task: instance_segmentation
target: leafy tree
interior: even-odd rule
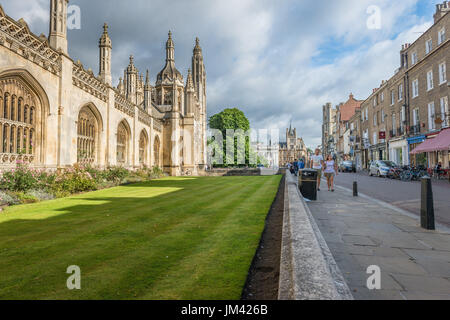
[[[225,167],[232,166],[242,166],[243,164],[238,162],[238,158],[243,157],[245,160],[245,165],[249,165],[250,160],[250,156],[254,156],[253,159],[256,159],[254,152],[250,146],[250,142],[248,137],[243,137],[238,132],[234,139],[234,158],[227,158],[226,153],[226,133],[227,129],[240,130],[245,133],[249,132],[250,128],[250,122],[242,111],[236,108],[228,108],[219,113],[212,116],[209,120],[209,127],[212,129],[216,129],[222,132],[223,138],[223,148],[221,151],[217,151],[223,159],[223,164]],[[245,138],[245,149],[238,148],[238,142]],[[210,146],[215,144],[217,147],[217,142],[213,141],[209,141]],[[245,155],[239,154],[245,151]]]
[[[236,108],[231,109],[226,109],[219,113],[212,116],[209,120],[209,124],[210,128],[216,129],[220,130],[225,138],[226,130],[231,129],[235,130],[240,129],[246,131],[250,129],[250,123],[243,112]]]

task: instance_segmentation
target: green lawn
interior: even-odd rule
[[[257,248],[267,214],[276,194],[281,176],[264,177],[229,177],[169,178],[93,192],[68,198],[9,208],[0,214],[0,299],[239,299],[253,257]],[[71,264],[81,267],[81,290],[68,290],[66,286],[66,270]]]

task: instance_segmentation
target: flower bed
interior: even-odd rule
[[[30,168],[18,160],[16,168],[9,171],[3,172],[0,176],[0,207],[44,201],[67,196],[78,193],[114,187],[122,184],[135,183],[163,177],[163,173],[161,169],[157,167],[149,168],[145,167],[135,170],[131,170],[121,167],[111,167],[104,169],[88,166],[76,165],[70,168],[53,171],[39,170]]]

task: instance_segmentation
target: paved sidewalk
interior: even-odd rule
[[[444,227],[439,227],[440,231],[427,231],[420,228],[418,218],[402,214],[400,210],[367,196],[353,197],[351,191],[341,187],[337,187],[334,193],[326,191],[326,183],[324,191],[319,192],[318,201],[307,203],[355,299],[445,299],[450,300],[450,232]],[[366,274],[367,266],[376,265],[381,268],[381,290],[369,290],[366,286],[367,279],[370,275]]]

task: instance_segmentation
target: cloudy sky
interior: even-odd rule
[[[102,32],[102,24],[107,21],[113,44],[113,73],[115,85],[126,66],[130,54],[135,55],[135,62],[142,73],[148,68],[153,82],[164,65],[164,48],[168,30],[172,30],[175,43],[176,66],[185,76],[190,65],[195,36],[199,37],[203,48],[208,80],[208,116],[212,115],[228,107],[239,107],[247,115],[253,128],[278,128],[283,131],[291,122],[310,147],[320,144],[322,105],[329,101],[335,105],[346,100],[352,91],[357,99],[365,99],[384,79],[388,79],[399,65],[399,52],[401,44],[413,41],[431,25],[436,4],[442,0],[188,0],[71,0],[70,4],[81,8],[81,30],[69,30],[69,52],[72,58],[81,60],[85,67],[98,71],[98,40]],[[48,33],[49,0],[2,0],[0,2],[7,14],[16,19],[23,17],[36,34]],[[381,25],[376,24],[374,7],[379,10]]]

